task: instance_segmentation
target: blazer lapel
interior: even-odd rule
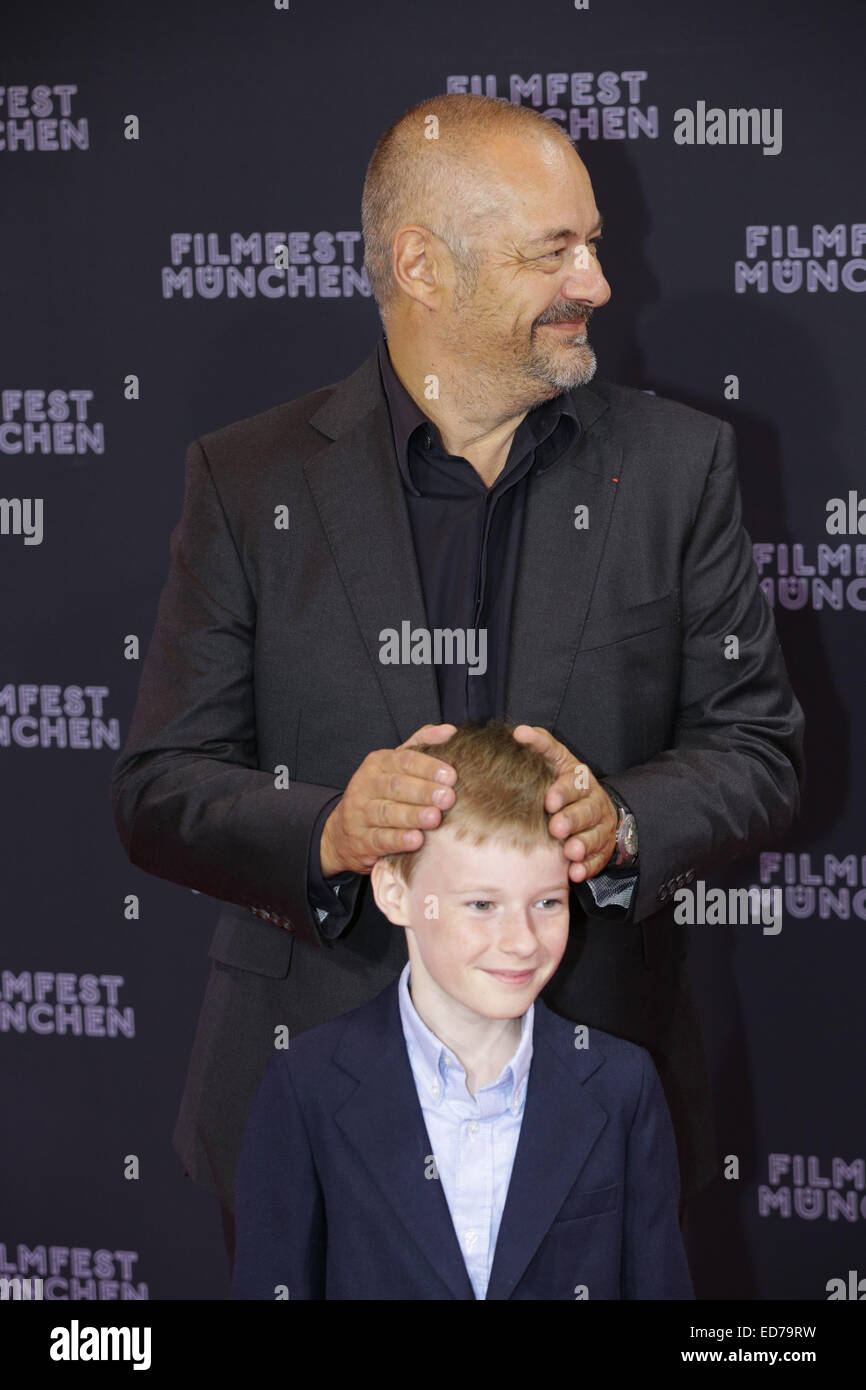
[[[566,1062],[560,1054],[552,1030],[554,1016],[536,999],[533,1053],[522,1123],[487,1292],[487,1300],[508,1300],[546,1235],[606,1123],[608,1113],[585,1091],[583,1083],[602,1063],[602,1057],[575,1049]]]
[[[424,1121],[406,1048],[399,1013],[397,980],[348,1024],[333,1060],[359,1082],[356,1090],[335,1115],[335,1120],[381,1194],[384,1208],[404,1227],[407,1241],[414,1242],[456,1300],[474,1299],[474,1293],[459,1246],[441,1182],[429,1174],[432,1148]]]
[[[440,723],[441,713],[435,670],[431,664],[388,665],[380,662],[381,632],[388,627],[400,631],[402,622],[408,621],[411,629],[428,626],[424,599],[384,392],[375,351],[352,377],[348,378],[309,422],[335,442],[306,463],[305,472],[335,562],[402,743],[423,723]]]
[[[622,462],[622,446],[611,438],[603,416],[608,404],[586,386],[571,393],[581,421],[581,431],[567,456],[534,477],[528,493],[512,618],[505,709],[510,718],[554,730],[580,641],[612,517]],[[575,527],[575,507],[586,506],[588,523],[582,530]]]

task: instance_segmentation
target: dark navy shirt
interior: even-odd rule
[[[566,392],[528,412],[516,429],[504,468],[489,489],[468,460],[447,453],[437,430],[402,385],[391,364],[383,334],[378,346],[380,369],[390,411],[393,434],[425,602],[428,628],[486,631],[487,671],[470,675],[470,664],[459,665],[445,661],[435,666],[443,722],[460,725],[470,718],[484,723],[504,711],[510,623],[529,477],[549,467],[574,441],[582,429],[572,399]]]

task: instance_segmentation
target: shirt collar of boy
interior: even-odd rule
[[[412,1001],[410,991],[410,963],[406,962],[400,977],[398,991],[401,1023],[413,1073],[423,1086],[425,1095],[431,1102],[442,1103],[450,1079],[455,1082],[465,1076],[462,1064],[421,1019]],[[509,1109],[516,1114],[523,1106],[533,1050],[534,1002],[521,1018],[521,1036],[517,1048],[497,1079],[476,1092],[476,1101],[485,1115],[499,1113]]]

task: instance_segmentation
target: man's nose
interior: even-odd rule
[[[603,305],[611,298],[611,288],[603,273],[599,262],[588,248],[579,246],[575,250],[574,261],[562,286],[562,292],[565,298],[585,301],[595,307]]]

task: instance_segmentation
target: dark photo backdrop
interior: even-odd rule
[[[219,909],[217,901],[145,875],[127,862],[110,819],[109,772],[125,736],[182,498],[184,448],[191,438],[347,375],[371,349],[379,324],[362,269],[359,202],[366,162],[381,131],[414,101],[445,90],[478,90],[532,104],[565,123],[588,167],[606,224],[602,259],[614,296],[591,326],[601,376],[668,396],[729,420],[736,430],[745,522],[807,726],[808,790],[803,817],[789,838],[717,883],[782,888],[783,927],[694,925],[691,958],[711,1062],[719,1142],[719,1178],[694,1204],[689,1242],[699,1298],[825,1299],[827,1280],[866,1269],[866,1130],[863,1113],[866,856],[863,723],[866,556],[863,354],[866,224],[861,66],[866,14],[857,0],[639,4],[634,0],[442,3],[427,11],[386,0],[370,11],[342,0],[277,9],[271,0],[153,0],[148,6],[9,5],[0,68],[0,186],[2,193],[0,389],[2,879],[0,1273],[42,1274],[49,1299],[222,1299],[228,1289],[217,1207],[184,1177],[170,1142]],[[730,108],[764,112],[755,140],[735,143]],[[289,244],[289,269],[273,268],[275,244]]]

